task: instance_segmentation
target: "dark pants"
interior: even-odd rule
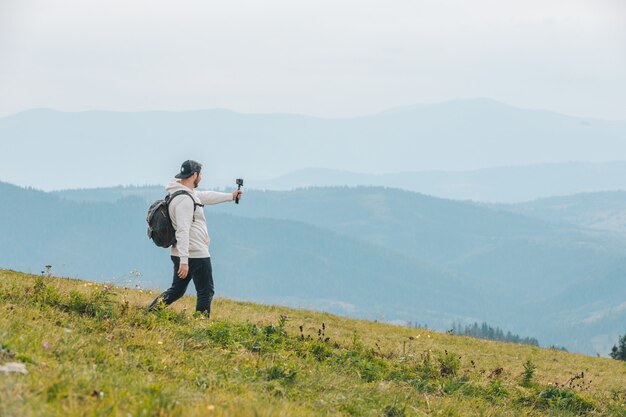
[[[189,258],[189,270],[186,279],[181,279],[178,275],[178,270],[180,262],[180,258],[175,256],[171,256],[174,266],[173,281],[171,287],[156,298],[149,307],[149,309],[155,308],[161,299],[167,306],[183,296],[191,279],[193,279],[197,294],[196,311],[202,312],[209,316],[211,304],[214,293],[214,285],[212,275],[212,268],[210,258]]]

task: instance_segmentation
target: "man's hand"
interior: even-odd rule
[[[180,279],[184,279],[187,277],[189,269],[189,265],[187,264],[180,264],[179,267],[178,271],[178,275]]]
[[[232,199],[234,202],[238,198],[240,201],[243,195],[243,191],[239,190],[236,190],[232,192]]]

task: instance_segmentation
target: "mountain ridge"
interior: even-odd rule
[[[398,113],[403,113],[419,110],[447,107],[455,107],[471,105],[480,105],[497,109],[505,109],[543,113],[570,118],[574,118],[591,121],[626,123],[624,119],[612,119],[575,115],[544,109],[512,105],[505,102],[486,97],[476,97],[474,98],[461,98],[425,103],[417,103],[394,106],[384,110],[353,116],[346,116],[328,117],[302,113],[278,112],[249,112],[220,107],[177,110],[165,110],[161,109],[145,110],[132,110],[134,111],[103,109],[75,110],[62,110],[44,107],[26,109],[2,116],[0,118],[10,117],[29,112],[86,113],[127,113],[131,114],[144,113],[154,113],[158,114],[171,113],[185,113],[218,112],[255,116],[277,115],[282,116],[295,116],[316,119],[330,120],[355,119]]]
[[[149,113],[46,113],[42,115],[27,113],[0,118],[0,138],[12,144],[9,151],[0,155],[0,177],[6,181],[45,188],[124,184],[136,182],[153,183],[162,181],[163,167],[171,166],[174,173],[181,162],[191,157],[204,162],[214,178],[270,178],[308,166],[363,172],[390,172],[441,169],[474,169],[500,165],[523,165],[585,159],[591,161],[626,159],[626,145],[622,139],[626,134],[626,122],[597,121],[582,123],[579,118],[540,113],[536,114],[499,105],[486,106],[479,101],[457,104],[467,110],[438,106],[422,111],[413,110],[408,113],[381,114],[350,119],[321,119],[295,115],[253,115],[216,111]],[[32,165],[24,172],[19,165],[20,155],[28,155]],[[53,162],[48,155],[58,155]],[[115,169],[111,169],[111,161],[115,161]]]

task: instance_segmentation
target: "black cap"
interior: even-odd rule
[[[201,171],[202,164],[192,160],[187,160],[182,163],[180,171],[174,178],[184,179],[189,177],[195,173]]]

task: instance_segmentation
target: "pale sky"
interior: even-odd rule
[[[357,116],[407,104],[437,102],[458,98],[487,97],[520,107],[546,109],[572,115],[626,120],[626,0],[392,0],[382,1],[360,0],[177,0],[0,0],[0,116],[28,109],[44,107],[67,111],[100,110],[138,111],[225,108],[243,112],[288,112],[330,117]]]

